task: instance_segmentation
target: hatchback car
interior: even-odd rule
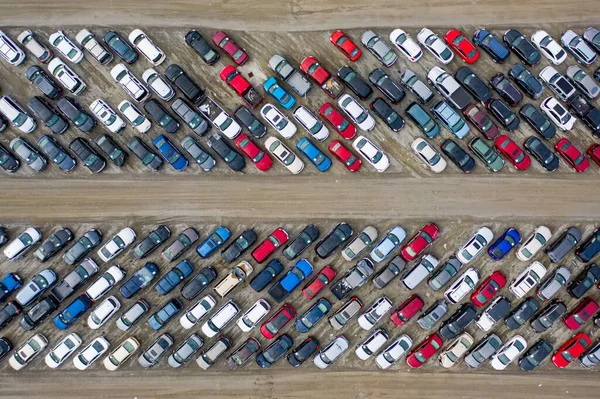
[[[523,353],[524,353],[527,347],[527,342],[521,335],[515,335],[510,340],[506,341],[502,347],[498,349],[496,353],[491,357],[490,361],[490,365],[496,370],[503,370],[511,363],[515,360]]]
[[[523,261],[527,261],[531,259],[543,246],[547,244],[552,235],[552,234],[549,228],[545,226],[538,226],[534,231],[523,243],[519,248],[516,253],[518,258]]]
[[[397,59],[396,55],[393,51],[381,38],[371,30],[368,30],[362,34],[361,39],[361,44],[369,50],[384,66],[389,67],[395,63]]]
[[[514,81],[520,89],[532,99],[536,99],[540,97],[544,90],[544,88],[540,81],[529,71],[520,63],[515,63],[508,72],[508,76]]]
[[[509,29],[504,33],[503,38],[504,43],[524,62],[528,65],[532,67],[538,64],[541,58],[541,56],[539,52],[521,32],[515,29]]]
[[[586,66],[593,64],[597,58],[597,54],[596,53],[581,36],[577,35],[574,31],[569,29],[562,34],[560,40],[562,44],[575,58],[578,62]]]
[[[530,104],[526,104],[520,109],[519,114],[532,129],[541,136],[544,140],[552,139],[556,134],[556,128],[544,114],[537,109],[534,105]]]
[[[531,41],[538,49],[551,63],[555,65],[559,65],[566,60],[567,56],[566,52],[562,48],[547,32],[542,30],[537,30],[531,37]]]
[[[449,64],[452,60],[454,55],[450,49],[434,32],[427,28],[423,28],[417,35],[417,40],[433,55],[436,60],[445,65]]]
[[[340,358],[349,347],[349,342],[342,334],[334,339],[316,354],[313,360],[314,364],[320,369],[324,369],[329,367],[339,358]]]
[[[401,84],[409,90],[417,99],[421,104],[427,104],[434,96],[432,91],[414,72],[409,69],[405,69],[400,76],[400,80]]]
[[[455,29],[451,29],[446,34],[444,38],[447,44],[458,54],[460,58],[468,64],[473,64],[478,60],[480,55],[478,50],[475,47],[460,31]]]
[[[360,57],[362,55],[362,51],[358,47],[344,32],[340,30],[336,30],[330,37],[330,42],[337,48],[351,61],[357,61]]]
[[[490,146],[483,140],[481,138],[475,137],[468,142],[468,147],[486,166],[489,170],[493,172],[497,172],[501,170],[504,165],[504,161],[500,155]]]
[[[425,140],[420,138],[416,138],[411,145],[411,148],[423,165],[427,166],[429,169],[435,173],[440,173],[444,171],[447,165],[447,163],[435,149]]]

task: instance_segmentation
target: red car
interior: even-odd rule
[[[241,133],[235,140],[235,144],[244,154],[248,156],[258,169],[262,171],[268,171],[272,166],[273,162],[270,156],[260,149],[245,133]]]
[[[284,304],[273,316],[263,323],[260,329],[263,336],[268,339],[271,339],[289,323],[296,315],[296,311],[292,306],[288,304]]]
[[[439,234],[439,229],[434,223],[429,223],[422,228],[419,232],[414,235],[406,245],[402,248],[401,253],[402,256],[405,260],[410,261],[414,260],[417,257],[437,239]]]
[[[390,317],[393,323],[397,326],[401,326],[406,323],[414,316],[423,308],[424,304],[423,300],[417,295],[413,294],[405,301],[394,311]]]
[[[588,156],[600,167],[600,144],[593,144],[588,148],[587,152]]]
[[[268,238],[252,251],[251,256],[259,263],[263,262],[278,248],[287,242],[289,238],[288,233],[282,228],[277,228],[270,234]]]
[[[354,61],[358,60],[361,56],[362,52],[358,47],[344,32],[340,30],[336,30],[330,37],[331,43],[343,53],[349,60]]]
[[[567,366],[585,352],[592,342],[589,336],[584,333],[579,333],[572,338],[566,341],[557,351],[552,357],[552,361],[556,367],[563,368]]]
[[[463,59],[466,63],[471,64],[475,63],[478,59],[480,55],[479,51],[475,47],[459,30],[451,29],[445,36],[445,40],[450,47],[457,53],[459,57]]]
[[[302,71],[310,77],[317,83],[322,86],[331,76],[331,74],[319,64],[315,57],[310,56],[305,58],[301,63],[300,67]]]
[[[588,321],[600,308],[597,302],[590,297],[584,297],[579,303],[572,311],[565,316],[564,320],[564,324],[571,330],[576,330]]]
[[[230,38],[225,32],[221,31],[217,31],[212,38],[213,42],[226,53],[229,58],[239,66],[240,66],[246,63],[249,57],[247,53]]]
[[[332,267],[328,265],[321,269],[317,276],[316,276],[303,288],[302,293],[308,300],[312,300],[323,288],[333,280],[336,275],[335,271]]]
[[[471,301],[477,306],[481,307],[486,305],[496,294],[496,293],[506,285],[507,280],[504,274],[498,271],[495,271],[479,285],[471,295]]]
[[[334,107],[331,103],[327,102],[320,108],[319,113],[342,137],[349,140],[354,138],[356,134],[356,129],[354,125],[346,120]]]
[[[433,334],[424,339],[413,351],[411,351],[407,358],[407,364],[412,368],[418,368],[422,366],[429,358],[433,357],[438,350],[442,347],[443,343],[441,337],[437,334]]]
[[[567,139],[563,138],[554,146],[557,151],[570,166],[577,172],[582,173],[586,171],[589,167],[589,161],[585,155]]]
[[[531,158],[511,139],[505,135],[501,135],[495,140],[494,144],[498,151],[518,170],[523,171],[529,168],[531,164]]]
[[[344,165],[350,172],[354,172],[360,169],[361,164],[361,160],[359,159],[338,140],[334,140],[328,147],[329,151],[340,161],[344,164]]]
[[[232,88],[233,88],[240,97],[252,86],[236,69],[236,68],[230,65],[226,65],[220,73],[220,78],[225,82]]]
[[[500,132],[496,124],[490,120],[486,113],[480,109],[476,104],[472,104],[463,110],[464,116],[489,140],[494,140],[498,136]]]

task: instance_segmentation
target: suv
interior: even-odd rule
[[[170,64],[165,71],[165,75],[169,81],[173,83],[192,103],[196,104],[203,98],[205,93],[196,82],[192,80],[186,72],[177,64]]]
[[[363,258],[353,267],[347,271],[345,275],[334,283],[330,288],[331,291],[338,300],[345,298],[352,290],[365,284],[374,271],[374,266],[372,261],[367,258]]]
[[[476,323],[478,327],[484,331],[489,331],[494,325],[500,321],[509,313],[511,308],[511,304],[509,300],[504,297],[500,296],[492,301],[487,307],[476,319]]]
[[[462,111],[472,102],[466,90],[460,86],[453,76],[441,68],[436,66],[431,69],[428,74],[427,77],[428,82],[433,85],[440,93],[446,99],[456,108]]]

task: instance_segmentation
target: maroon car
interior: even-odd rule
[[[477,105],[472,104],[465,108],[463,112],[465,116],[486,138],[490,140],[494,140],[500,133],[498,128],[496,124],[490,120],[485,112],[480,109]]]
[[[217,31],[212,38],[213,42],[226,53],[228,57],[238,65],[240,66],[246,63],[249,57],[247,53],[228,36],[225,32],[221,31]]]

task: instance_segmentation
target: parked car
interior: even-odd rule
[[[182,296],[187,300],[191,300],[198,296],[200,293],[206,289],[208,285],[212,283],[217,277],[217,273],[214,267],[210,266],[205,266],[207,267],[202,268],[198,274],[187,281],[187,283],[182,287],[180,291]]]
[[[581,332],[567,340],[564,344],[560,346],[552,357],[552,361],[557,368],[565,368],[577,358],[584,354],[591,345],[592,341],[588,335],[582,332]]]
[[[468,144],[468,148],[485,164],[488,169],[493,172],[497,172],[501,170],[504,165],[504,161],[500,155],[496,152],[492,146],[488,145],[485,141],[478,137],[475,137],[470,140]]]
[[[0,166],[8,173],[13,173],[18,170],[20,166],[20,162],[12,153],[7,150],[4,146],[0,145]]]
[[[54,317],[53,322],[56,328],[60,330],[64,330],[68,328],[72,325],[85,313],[92,307],[93,303],[87,294],[83,294],[76,298],[66,307]]]
[[[17,37],[18,42],[24,46],[37,60],[43,64],[46,64],[51,61],[54,56],[53,52],[46,45],[41,42],[32,30],[27,29],[20,33]],[[18,53],[19,48],[3,33],[0,36],[2,40],[7,47],[1,51],[2,54],[9,63],[13,64],[12,59],[13,52]],[[25,55],[23,53],[23,60],[25,59]]]
[[[583,355],[580,356],[581,365],[587,368],[595,367],[599,362],[600,352],[599,354],[600,349],[600,345],[597,340],[590,348],[586,350]]]
[[[600,93],[600,86],[577,65],[572,65],[567,68],[566,75],[567,79],[589,99],[593,99],[597,97]]]
[[[541,136],[544,140],[552,139],[556,134],[556,128],[544,114],[531,104],[526,104],[520,109],[519,114],[532,129]]]
[[[456,71],[455,76],[456,80],[477,100],[484,104],[490,101],[492,97],[492,92],[483,80],[473,72],[470,68],[466,66],[462,66]]]
[[[415,102],[412,102],[405,110],[405,114],[409,120],[416,124],[418,129],[426,136],[430,138],[434,138],[438,135],[440,131],[440,127],[435,121],[427,112],[422,106]]]
[[[585,241],[576,248],[575,254],[581,262],[586,263],[592,260],[600,251],[600,229],[595,229],[591,234]]]
[[[161,100],[166,101],[170,101],[175,95],[175,91],[162,75],[153,68],[148,68],[150,69],[146,69],[142,75],[143,80],[148,86]]]
[[[311,300],[322,290],[335,278],[336,274],[335,270],[330,266],[324,266],[314,278],[305,285],[302,291],[303,295],[309,300]]]
[[[583,94],[576,94],[567,102],[568,109],[573,113],[575,117],[579,117],[590,131],[594,137],[600,137],[600,111],[598,108],[591,104],[590,100],[586,99]]]
[[[492,357],[502,345],[502,341],[496,334],[485,335],[484,337],[465,357],[465,363],[471,368],[477,368],[484,362]]]
[[[319,298],[308,310],[298,317],[295,323],[296,332],[305,333],[309,331],[322,319],[328,314],[332,307],[330,303],[327,299],[323,298]]]
[[[539,78],[563,101],[568,101],[572,96],[576,94],[576,88],[561,74],[557,70],[550,65],[542,70],[539,74]]]
[[[70,229],[61,227],[40,244],[40,245],[34,253],[34,256],[42,263],[48,260],[55,255],[64,248],[69,243],[73,240],[73,235]]]
[[[441,324],[438,334],[445,339],[451,339],[456,337],[466,330],[467,327],[475,320],[477,313],[475,306],[469,303],[461,305],[452,315]]]
[[[275,77],[269,77],[263,84],[263,89],[275,99],[280,106],[287,110],[291,109],[295,104],[296,106],[296,101],[292,94],[291,94],[279,85]]]
[[[135,338],[131,337],[124,341],[104,359],[103,363],[105,367],[108,371],[112,371],[116,370],[127,361],[140,346],[139,342]]]
[[[353,148],[379,172],[384,172],[388,168],[390,163],[388,158],[386,154],[384,154],[382,150],[366,137],[361,135],[354,140],[352,144]]]
[[[458,139],[463,139],[470,131],[469,127],[463,118],[442,99],[433,105],[432,112],[434,118],[438,119],[443,126]]]
[[[546,273],[546,269],[539,261],[534,261],[514,280],[509,287],[509,291],[518,298],[521,298],[534,286],[539,283]]]
[[[285,355],[288,350],[292,348],[293,344],[292,338],[288,334],[283,334],[276,339],[262,351],[256,354],[255,360],[259,367],[264,368],[268,368],[278,360]]]
[[[585,154],[578,149],[575,145],[566,138],[563,138],[557,142],[555,146],[556,150],[563,158],[576,172],[581,173],[585,172],[589,167],[589,161]]]
[[[64,116],[69,121],[79,130],[84,133],[89,133],[97,124],[95,118],[83,109],[80,104],[70,97],[62,97],[56,104],[58,109]]]
[[[581,231],[576,227],[572,226],[567,229],[563,233],[544,249],[544,251],[553,263],[557,263],[561,261],[578,243],[582,238]]]
[[[282,141],[274,137],[269,137],[265,142],[265,146],[268,151],[287,169],[293,174],[297,174],[301,173],[304,168],[304,164],[289,148],[284,145]]]
[[[60,86],[50,78],[46,72],[40,67],[36,65],[33,65],[28,68],[25,73],[26,79],[48,98],[55,100],[61,96],[63,92]]]
[[[221,251],[221,256],[224,261],[230,263],[234,261],[240,257],[246,250],[256,242],[257,237],[255,231],[252,229],[248,229],[243,232],[232,242],[226,247]]]
[[[392,104],[396,104],[400,102],[405,96],[405,92],[385,71],[380,68],[376,68],[370,72],[369,76],[369,80],[377,89],[383,93]],[[359,97],[358,93],[354,93]]]
[[[474,291],[471,295],[471,300],[477,307],[485,306],[496,294],[499,291],[506,285],[507,280],[505,276],[502,272],[498,271],[494,271],[491,275],[484,280]]]
[[[226,296],[239,285],[242,284],[253,271],[252,267],[249,263],[245,261],[241,261],[222,279],[217,283],[214,287],[215,292],[221,296],[222,298]]]
[[[220,48],[233,62],[240,66],[245,64],[249,58],[249,57],[245,50],[242,48],[228,36],[224,31],[218,31],[213,34],[212,39],[214,44]]]
[[[151,97],[151,93],[127,67],[123,64],[118,64],[110,70],[111,76],[133,100],[139,103],[142,103]]]
[[[588,296],[582,299],[569,313],[565,315],[564,319],[564,323],[567,328],[574,331],[578,329],[582,326],[591,318],[597,313],[600,308],[600,306],[595,300]]]
[[[439,264],[439,260],[431,254],[424,254],[414,266],[409,271],[404,274],[402,278],[402,282],[408,290],[412,290],[428,277]]]
[[[531,371],[542,364],[545,359],[553,352],[553,347],[545,339],[541,339],[533,345],[529,350],[520,357],[518,363],[521,370],[526,371]]]
[[[228,357],[225,363],[227,367],[231,370],[235,370],[245,364],[260,348],[260,343],[253,337],[249,338]]]
[[[194,104],[198,104],[200,100],[204,97],[205,92],[178,64],[170,64],[165,70],[165,74],[166,78],[180,90],[188,100],[189,100]]]
[[[147,323],[154,331],[158,331],[180,312],[183,308],[183,306],[179,300],[175,298],[173,298],[166,303],[155,313],[151,315],[148,319]]]
[[[21,138],[17,137],[10,142],[10,149],[18,156],[20,160],[26,164],[36,172],[40,172],[44,170],[47,166],[47,162],[43,155],[33,148],[28,142]]]
[[[436,89],[452,106],[461,111],[465,109],[472,102],[467,92],[458,82],[454,77],[442,68],[435,66],[428,72],[427,77],[428,82],[433,85]]]
[[[343,94],[338,100],[338,104],[340,107],[352,121],[360,130],[364,132],[368,132],[372,130],[375,126],[375,121],[365,108],[355,99],[351,96],[347,94]]]
[[[329,288],[336,298],[340,300],[344,298],[353,290],[365,284],[373,273],[374,271],[374,263],[368,258],[363,258],[353,267],[351,268]]]
[[[140,299],[125,311],[122,314],[116,321],[116,326],[122,331],[127,331],[136,323],[140,321],[142,317],[148,313],[150,309],[150,305],[143,299]]]
[[[166,242],[166,241],[171,235],[171,231],[166,225],[160,225],[155,228],[138,243],[133,249],[134,257],[138,259],[142,259],[146,257],[151,253],[159,246]]]
[[[71,333],[63,338],[45,357],[45,364],[52,369],[56,369],[82,345],[83,341],[77,333]]]
[[[281,80],[282,80],[297,94],[302,97],[304,97],[309,93],[312,88],[311,84],[303,74],[294,67],[283,57],[281,55],[275,54],[270,59],[268,63],[269,66]]]
[[[357,74],[355,70],[349,66],[343,66],[338,70],[337,75],[340,80],[347,87],[361,100],[364,101],[372,95],[373,91],[371,87],[368,84],[361,76]]]
[[[288,272],[270,287],[268,291],[269,295],[279,303],[281,302],[295,289],[311,274],[314,268],[311,263],[304,259],[300,259],[296,263]]]
[[[11,65],[16,66],[20,65],[26,60],[26,55],[20,47],[7,35],[2,31],[0,31],[0,56]]]
[[[446,34],[444,38],[447,44],[458,54],[460,58],[468,64],[473,64],[478,60],[480,55],[478,50],[475,47],[460,31],[455,29],[451,29]]]
[[[141,29],[135,29],[129,34],[128,38],[134,47],[152,64],[156,66],[161,64],[166,58],[166,56],[162,50],[156,45],[153,42]]]
[[[476,165],[475,160],[463,149],[456,142],[451,139],[447,139],[441,144],[440,148],[443,154],[447,156],[461,171],[465,173],[469,173],[473,171]]]
[[[289,353],[286,357],[287,361],[294,367],[298,367],[301,365],[313,355],[319,348],[319,344],[317,340],[313,337],[308,337],[300,344]]]
[[[513,29],[508,29],[503,36],[503,42],[525,63],[529,66],[532,67],[538,64],[541,59],[541,55],[535,47],[531,43],[519,30]]]
[[[511,251],[513,247],[520,243],[521,237],[518,231],[513,228],[509,228],[490,245],[488,249],[488,255],[493,259],[497,261],[502,259]]]
[[[540,97],[544,90],[544,88],[540,81],[529,71],[520,63],[515,63],[508,72],[508,76],[514,81],[520,89],[532,99],[536,99]]]
[[[480,29],[474,32],[473,39],[474,44],[479,46],[487,53],[488,53],[494,62],[502,64],[509,58],[510,52],[506,46],[499,40],[491,34],[488,30],[484,29]]]
[[[98,146],[113,163],[119,168],[123,166],[128,156],[126,152],[109,136],[106,134],[98,136],[95,140],[95,142]]]
[[[406,231],[400,226],[395,226],[387,232],[385,236],[376,244],[374,246],[370,253],[370,255],[374,262],[379,263],[383,261],[388,258],[393,251],[403,242],[406,237]]]
[[[163,161],[161,157],[152,150],[139,138],[134,136],[128,143],[127,146],[138,159],[153,172],[158,171],[162,165]]]
[[[38,333],[31,337],[20,347],[16,351],[9,359],[9,364],[13,370],[18,371],[24,368],[36,357],[42,352],[44,351],[48,344],[48,339],[43,335]]]
[[[555,300],[552,301],[544,308],[531,320],[530,325],[535,332],[539,333],[543,333],[548,329],[559,319],[566,313],[567,309],[566,305],[559,300]]]
[[[406,266],[406,262],[400,256],[396,256],[390,260],[384,268],[374,275],[373,280],[374,285],[378,289],[382,289],[386,286],[397,276],[404,270]]]
[[[121,60],[128,64],[133,64],[138,58],[138,54],[136,50],[120,36],[115,30],[110,30],[103,36],[103,40],[109,48],[110,50],[114,51]]]
[[[161,256],[167,261],[171,262],[177,259],[196,242],[199,238],[199,234],[195,228],[189,227],[180,233],[174,241],[173,241],[162,251]]]
[[[304,137],[298,142],[296,146],[300,153],[306,156],[313,165],[321,172],[326,172],[330,168],[332,164],[330,158],[325,155],[320,149],[311,142],[308,138]]]
[[[97,61],[102,65],[108,65],[113,59],[112,53],[101,44],[90,31],[86,29],[81,29],[77,34],[75,38],[79,45],[80,45]]]
[[[313,224],[308,224],[294,239],[290,240],[286,247],[283,249],[282,253],[287,260],[293,260],[299,256],[305,250],[319,237],[319,231],[317,227]]]
[[[208,319],[202,326],[202,331],[206,336],[210,338],[214,336],[222,330],[225,326],[230,323],[240,311],[239,307],[236,303],[231,300],[229,300]]]
[[[353,229],[347,223],[343,222],[335,227],[316,244],[315,249],[316,254],[322,259],[329,257],[337,248],[351,237],[353,233]]]
[[[16,294],[15,299],[16,302],[23,307],[27,307],[28,305],[32,304],[34,300],[38,298],[48,290],[57,281],[57,277],[54,271],[50,269],[43,269],[33,276],[30,281],[24,284]]]
[[[118,109],[119,111],[136,130],[140,133],[146,133],[150,129],[152,125],[150,121],[134,104],[127,100],[124,100],[119,104]]]
[[[404,334],[395,340],[388,346],[376,357],[375,361],[377,366],[381,369],[386,369],[390,367],[396,363],[400,358],[406,354],[408,350],[412,347],[413,342],[411,338],[407,335]]]
[[[231,346],[231,341],[224,336],[220,336],[218,340],[214,342],[211,346],[202,352],[201,353],[196,360],[196,362],[201,369],[206,370],[216,362],[220,356],[228,350]]]
[[[193,29],[187,32],[184,38],[187,45],[189,45],[202,59],[207,65],[213,65],[219,58],[219,54],[214,50],[197,30]]]
[[[586,66],[593,64],[597,58],[597,54],[596,53],[581,36],[577,35],[574,31],[569,29],[562,34],[560,40],[562,44],[575,58],[578,62]]]
[[[182,171],[186,169],[189,163],[182,153],[175,146],[165,135],[159,135],[153,140],[153,144],[158,151],[169,164],[177,171]]]
[[[73,243],[73,245],[67,250],[63,256],[63,259],[67,264],[72,265],[78,262],[82,259],[93,249],[102,242],[102,234],[99,230],[95,229],[91,229]]]
[[[506,78],[503,73],[499,73],[490,78],[490,84],[503,100],[507,102],[511,106],[515,107],[522,101],[523,97],[522,93],[518,89],[515,85]]]
[[[380,118],[381,118],[392,131],[396,132],[400,130],[404,127],[405,123],[403,119],[398,112],[395,111],[385,100],[380,97],[378,97],[371,102],[369,108]]]
[[[154,99],[150,99],[145,103],[143,107],[146,112],[156,124],[157,124],[167,133],[176,133],[179,129],[180,125],[177,121],[167,110],[161,103]]]
[[[74,357],[73,362],[74,366],[79,370],[85,370],[89,367],[104,354],[109,350],[110,344],[108,340],[103,336],[99,336],[94,339],[85,347]]]
[[[462,268],[463,264],[454,256],[450,256],[434,273],[428,280],[428,284],[431,289],[435,291],[439,290],[449,283],[452,278],[457,275],[458,271]]]
[[[414,72],[409,69],[405,69],[400,76],[400,80],[401,84],[409,90],[417,99],[421,104],[427,104],[434,96],[433,92],[429,88]]]
[[[369,50],[384,66],[389,67],[395,63],[397,59],[396,55],[393,51],[381,38],[371,30],[367,30],[362,34],[361,39],[361,44]]]
[[[456,252],[456,256],[463,264],[467,264],[480,254],[484,247],[490,243],[494,236],[493,232],[487,227],[482,227],[477,230],[477,232]]]
[[[10,295],[21,287],[23,283],[21,278],[17,273],[10,272],[5,275],[0,281],[0,303],[5,301]]]
[[[35,329],[39,324],[51,314],[58,309],[58,302],[51,295],[40,300],[34,305],[26,312],[24,314],[20,322],[20,326],[27,331]]]
[[[259,299],[245,312],[242,315],[237,321],[236,323],[240,329],[244,332],[248,332],[252,330],[270,311],[271,307],[267,301],[263,299]]]
[[[0,329],[4,327],[13,319],[22,312],[23,308],[18,302],[10,301],[0,310]]]
[[[121,305],[118,299],[114,296],[110,296],[102,301],[99,305],[94,308],[88,317],[87,322],[89,328],[93,330],[98,329],[104,325],[108,320],[111,317],[120,309]]]
[[[537,290],[537,294],[539,298],[545,301],[549,300],[556,295],[557,292],[570,281],[571,273],[568,268],[562,266],[558,268],[540,284]]]
[[[342,256],[345,260],[350,261],[355,259],[370,245],[371,245],[378,236],[377,230],[372,226],[366,226],[342,251]]]
[[[330,37],[330,42],[337,48],[351,61],[357,61],[360,57],[362,55],[362,51],[358,47],[344,32],[340,30],[336,30]]]
[[[56,32],[49,35],[48,40],[51,45],[63,56],[71,62],[76,64],[82,61],[84,56],[82,50],[73,43],[66,35],[62,30]]]
[[[363,303],[356,297],[352,297],[329,318],[329,321],[334,330],[339,330],[349,322],[353,317],[357,315],[359,311],[363,308]]]
[[[179,262],[175,266],[159,279],[155,285],[156,291],[161,295],[165,295],[172,291],[176,286],[182,283],[184,279],[190,276],[193,272],[193,266],[189,261],[185,259]]]
[[[204,342],[198,334],[193,333],[185,339],[178,347],[173,350],[167,361],[169,365],[173,368],[178,368],[182,366],[194,356],[200,349],[203,346]]]
[[[509,107],[503,100],[497,98],[493,98],[487,103],[486,107],[502,126],[504,128],[509,132],[515,130],[519,127],[520,121],[518,117]]]
[[[358,323],[360,327],[367,331],[373,328],[392,308],[392,303],[390,299],[384,296],[383,296],[376,299],[371,306],[364,311],[358,318]]]
[[[542,30],[538,30],[531,36],[531,40],[538,49],[551,63],[555,65],[559,65],[566,60],[567,56],[566,52],[562,48],[547,32]]]
[[[355,172],[360,169],[361,163],[360,159],[354,155],[338,140],[333,140],[328,147],[329,150],[350,172]]]
[[[424,307],[424,303],[422,299],[416,294],[412,294],[396,309],[392,313],[390,319],[395,325],[399,327],[405,324],[411,319]]]
[[[98,250],[98,255],[104,262],[108,262],[116,257],[135,241],[136,237],[136,234],[134,230],[128,227],[120,231]]]
[[[496,370],[503,370],[511,363],[515,360],[523,353],[524,353],[527,347],[527,342],[521,335],[515,335],[510,340],[506,341],[502,347],[498,349],[496,353],[491,357],[490,361],[490,365]]]
[[[406,361],[409,367],[414,368],[418,368],[420,367],[437,353],[442,346],[443,342],[442,338],[437,334],[433,334],[427,337],[408,354]]]
[[[338,336],[320,350],[315,356],[313,360],[314,364],[320,369],[324,369],[327,368],[337,360],[349,347],[349,341],[342,335]]]
[[[359,359],[363,360],[367,360],[375,353],[386,343],[389,338],[389,335],[385,329],[378,328],[366,339],[360,344],[355,348],[355,353]]]
[[[355,126],[347,121],[334,107],[331,103],[327,102],[320,108],[319,113],[335,130],[339,134],[346,139],[350,139],[354,138],[356,134],[356,130]]]
[[[91,111],[97,119],[105,125],[111,133],[118,133],[123,130],[126,126],[125,122],[119,117],[116,113],[103,99],[98,99],[91,103],[89,107]]]
[[[93,173],[100,173],[106,167],[106,162],[104,158],[90,145],[86,139],[79,137],[73,140],[69,145],[69,148],[82,163],[84,165]]]
[[[96,301],[104,295],[110,290],[119,282],[125,278],[125,272],[118,265],[114,265],[109,268],[98,278],[88,287],[85,293],[92,301]]]
[[[522,302],[509,314],[505,320],[505,325],[510,329],[514,330],[519,328],[532,318],[537,311],[539,310],[540,306],[539,301],[532,297],[529,297]]]
[[[449,64],[452,60],[454,55],[450,49],[434,32],[427,28],[423,28],[417,35],[417,39],[434,57],[438,61],[445,65]]]
[[[464,298],[472,291],[479,280],[479,272],[473,268],[469,268],[458,278],[456,279],[444,293],[444,297],[452,304],[457,304]]]
[[[471,335],[467,333],[463,333],[443,352],[439,355],[438,360],[439,365],[445,368],[449,368],[456,364],[462,356],[466,354],[471,346],[473,345],[474,341]]]

